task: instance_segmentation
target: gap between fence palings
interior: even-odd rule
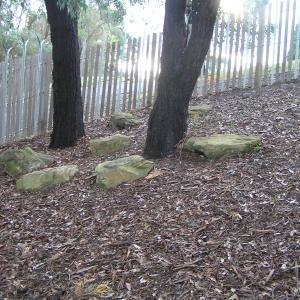
[[[193,95],[196,96],[228,90],[235,88],[254,87],[259,90],[261,85],[300,78],[300,3],[295,0],[284,2],[277,0],[263,9],[242,17],[225,14],[219,15],[216,25],[209,52],[203,65],[199,79]],[[108,43],[103,43],[93,46],[83,44],[81,59],[82,95],[85,121],[91,121],[117,111],[126,111],[151,105],[156,95],[160,66],[161,47],[163,39],[162,34],[146,34],[139,38],[129,38],[126,42]],[[24,43],[22,57],[14,58],[9,50],[6,54],[5,61],[0,63],[0,112],[1,116],[0,127],[0,140],[1,144],[49,131],[52,127],[53,104],[52,77],[52,63],[51,54],[46,52],[41,48],[38,55],[28,56],[26,52],[27,43]]]

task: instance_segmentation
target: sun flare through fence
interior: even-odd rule
[[[194,90],[194,96],[204,96],[210,93],[216,93],[236,88],[255,88],[259,90],[261,86],[300,78],[300,0],[276,0],[250,14],[239,16],[222,13],[218,16],[210,48],[201,70],[199,78]],[[81,65],[82,95],[84,111],[84,118],[86,122],[101,118],[117,111],[129,111],[152,105],[156,95],[160,66],[160,57],[163,39],[162,33],[155,33],[137,38],[130,38],[124,42],[119,42],[92,46],[82,43],[81,52]],[[26,44],[24,44],[22,57],[13,58],[9,49],[4,61],[0,63],[0,144],[3,144],[46,132],[51,130],[53,109],[52,102],[52,64],[51,53],[44,52],[42,43],[39,53],[31,56],[26,55]]]

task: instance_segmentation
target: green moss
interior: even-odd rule
[[[117,152],[118,151],[127,147],[130,145],[130,137],[124,136],[126,135],[120,135],[118,134],[113,136],[96,139],[90,141],[90,148],[93,155],[98,156],[102,156]]]
[[[70,165],[68,166],[63,166],[55,168],[49,168],[42,170],[26,174],[22,176],[17,180],[16,185],[18,191],[37,191],[67,182],[78,172],[78,167],[75,165]]]
[[[154,163],[150,161],[146,160],[142,157],[137,155],[127,157],[118,159],[117,160],[109,161],[99,164],[96,168],[97,179],[96,182],[101,188],[107,189],[118,186],[123,183],[130,182],[146,176],[152,169],[154,165]]]
[[[44,168],[48,165],[54,162],[54,158],[48,155],[43,154],[35,152],[31,148],[27,147],[23,149],[9,149],[0,154],[0,165],[4,170],[8,174],[12,176],[16,176],[34,171],[39,169]]]
[[[137,126],[142,122],[133,115],[129,113],[119,112],[120,113],[115,113],[112,115],[111,116],[110,121],[110,125],[114,128],[119,129],[123,129]]]
[[[188,140],[184,145],[184,149],[188,151],[202,153],[206,157],[210,159],[218,159],[222,157],[235,156],[244,153],[252,151],[261,145],[261,139],[256,136],[251,136],[231,134],[225,134],[223,135],[215,135],[207,137],[193,137]]]

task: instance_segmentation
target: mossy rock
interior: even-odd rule
[[[9,149],[0,154],[0,165],[4,170],[8,174],[12,176],[17,176],[31,172],[36,170],[41,169],[46,167],[54,162],[54,158],[48,155],[34,152],[31,148],[27,147],[23,149]]]
[[[124,135],[117,134],[112,136],[101,138],[95,139],[90,141],[90,148],[93,155],[98,156],[102,156],[114,153],[119,151],[129,146],[130,144],[130,137],[128,137]]]
[[[295,99],[291,101],[296,104],[300,104],[300,99],[296,99],[298,98]]]
[[[110,121],[110,125],[112,128],[119,129],[125,129],[137,126],[142,123],[141,122],[137,117],[129,113],[119,112],[111,115]]]
[[[212,109],[212,106],[207,104],[199,104],[201,105],[189,106],[188,111],[189,117],[193,119],[194,119],[200,116],[204,116],[208,114]]]
[[[154,163],[148,160],[146,160],[142,157],[138,155],[131,156],[101,163],[96,167],[96,173],[97,177],[96,182],[101,188],[107,189],[115,187],[123,183],[131,182],[140,178],[147,176],[149,172],[153,169]]]
[[[223,157],[236,156],[241,155],[239,154],[250,152],[254,150],[260,149],[261,145],[261,138],[256,136],[251,135],[249,136],[245,135],[229,134],[219,134],[206,137],[190,137],[184,145],[183,149],[193,152],[197,152],[203,154],[206,158],[215,160]]]
[[[62,166],[54,168],[49,168],[41,170],[26,174],[22,176],[17,180],[16,185],[18,191],[36,191],[41,190],[61,184],[65,183],[71,180],[71,179],[78,171],[78,167],[75,165],[69,165],[67,166]]]

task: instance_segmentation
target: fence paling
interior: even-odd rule
[[[254,12],[251,17],[245,16],[243,20],[239,17],[223,14],[217,19],[211,44],[194,91],[194,95],[204,95],[237,87],[254,86],[259,89],[261,85],[300,77],[300,61],[299,56],[300,28],[299,5],[296,0],[288,0],[291,2],[276,1],[274,6],[270,5],[259,11]],[[101,46],[84,46],[81,55],[82,96],[84,111],[84,120],[89,121],[120,110],[125,111],[151,105],[156,96],[160,67],[160,58],[162,42],[162,34],[144,35],[144,38],[130,39],[124,43],[120,42]],[[51,85],[51,78],[52,62],[51,55],[43,52],[42,45],[39,53],[30,57],[25,55],[27,43],[24,43],[22,58],[13,59],[8,51],[4,62],[0,63],[0,144],[37,134],[44,133],[52,128],[53,102],[53,91]]]
[[[14,76],[12,82],[12,99],[11,97],[12,105],[12,109],[11,124],[10,137],[11,141],[15,140],[15,134],[17,130],[16,126],[18,113],[18,107],[17,94],[18,74],[18,62],[16,59],[14,62]],[[32,124],[33,126],[35,125],[33,124]]]
[[[293,52],[291,49],[294,49],[294,28],[295,24],[296,10],[297,9],[296,4],[296,0],[293,1],[292,16],[292,21],[290,33],[290,48],[290,52],[288,56],[288,80],[291,80],[292,76],[292,60]]]
[[[243,22],[242,27],[242,33],[240,51],[241,56],[240,61],[240,65],[238,77],[238,87],[241,88],[243,87],[243,64],[245,60],[245,54],[244,56],[245,49],[246,33],[248,16],[246,14],[245,18],[245,22]]]
[[[130,62],[130,69],[129,84],[128,101],[128,105],[127,109],[130,111],[132,108],[132,104],[133,86],[134,77],[135,61],[135,56],[137,44],[137,40],[135,39],[133,39],[132,50]]]
[[[227,67],[226,86],[225,84],[226,89],[229,89],[230,86],[231,72],[232,55],[233,47],[234,36],[235,28],[235,19],[234,15],[231,15],[230,28],[231,29],[229,47],[229,52],[228,56],[229,56]]]
[[[108,89],[107,98],[106,111],[106,115],[109,115],[111,110],[111,100],[112,90],[113,74],[115,59],[116,44],[114,43],[113,43],[111,48],[110,61],[109,71],[108,82]]]
[[[129,68],[131,53],[132,43],[132,39],[129,39],[127,45],[126,65],[126,66],[124,78],[124,82],[123,97],[122,111],[124,111],[126,110],[127,94],[128,84],[129,72]]]
[[[264,69],[264,79],[263,77],[264,84],[267,84],[269,81],[269,69],[268,71],[269,65],[270,46],[271,40],[271,29],[272,25],[271,20],[272,13],[271,15],[272,9],[272,2],[269,6],[268,15],[268,19],[267,23],[268,23],[267,27],[266,44],[266,57]]]
[[[133,109],[136,109],[137,107],[138,88],[139,82],[139,67],[140,63],[141,49],[141,38],[139,38],[137,44],[137,54],[135,67],[134,74],[134,86],[133,97],[133,101],[132,106],[133,104]]]
[[[91,102],[90,106],[88,103],[87,107],[88,113],[87,111],[88,116],[87,120],[93,120],[95,115],[96,100],[96,96],[98,81],[98,77],[99,71],[98,73],[99,68],[99,64],[101,52],[101,48],[99,44],[96,48],[95,61],[94,70],[93,81],[92,94],[91,98]]]
[[[4,69],[3,62],[0,62],[0,68],[1,72],[0,75],[0,93],[1,97],[0,104],[0,117],[1,115],[0,124],[0,143],[2,143],[2,139],[4,138],[3,133],[3,125],[4,119],[3,121],[4,116],[4,112],[5,112],[3,104],[4,96],[3,98],[4,92],[4,86],[3,88],[4,80]]]
[[[237,26],[237,30],[235,44],[235,51],[234,64],[233,73],[232,78],[233,76],[232,83],[232,87],[234,88],[236,87],[237,67],[237,62],[239,46],[240,41],[241,25],[241,21],[240,17],[238,17]]]
[[[7,96],[8,94],[7,88],[8,76],[8,53],[3,64],[3,73],[2,92],[2,99],[3,105],[2,103],[3,110],[3,114],[1,115],[2,121],[2,138],[4,141],[4,143],[7,136],[6,133],[7,120],[8,102]]]
[[[12,96],[13,80],[13,76],[14,72],[13,67],[13,63],[9,65],[8,73],[12,80],[11,79],[8,83],[8,89],[7,104],[7,108],[6,133],[6,137],[8,142],[11,141],[11,124],[12,106]]]
[[[48,122],[49,104],[49,99],[51,96],[51,91],[50,86],[47,82],[47,80],[49,80],[48,83],[51,79],[51,73],[52,67],[50,67],[50,57],[48,56],[46,60],[46,62],[45,75],[46,79],[44,85],[44,103],[42,109],[41,124],[43,127],[43,132],[45,132],[47,130],[48,126]]]
[[[263,63],[263,57],[264,43],[265,23],[265,17],[264,10],[261,10],[259,14],[259,31],[258,35],[257,54],[257,59],[255,71],[255,80],[254,84],[256,89],[260,89],[262,83],[261,81],[262,77]]]
[[[155,32],[152,36],[152,46],[150,62],[150,68],[148,86],[147,105],[147,106],[151,106],[152,102],[153,91],[154,83],[154,69],[155,55],[156,49],[157,35]]]
[[[88,68],[89,64],[88,61],[91,49],[90,47],[86,47],[85,50],[85,52],[83,54],[84,64],[82,68],[84,69],[83,73],[82,88],[82,99],[85,100],[86,98],[87,83],[88,75]],[[86,110],[85,105],[84,106],[84,115]]]
[[[249,71],[248,80],[248,87],[252,87],[253,85],[253,74],[254,62],[256,43],[256,30],[257,26],[256,22],[257,18],[257,10],[253,15],[253,25],[251,39],[251,55]]]
[[[283,57],[282,72],[282,80],[285,80],[286,76],[286,66],[287,48],[288,31],[289,21],[289,15],[290,1],[287,1],[286,12],[285,32],[284,37]]]
[[[300,52],[299,54],[300,50],[300,13],[299,15],[299,19],[297,31],[296,36],[297,36],[296,43],[297,43],[296,48],[296,56],[295,56],[298,60],[298,74],[297,78],[300,78]],[[297,70],[296,68],[296,72],[295,76],[297,74]]]
[[[112,103],[112,113],[114,113],[116,109],[117,93],[118,79],[119,69],[118,71],[119,65],[120,56],[121,46],[119,42],[117,44],[116,59],[114,71],[114,81],[113,86]]]
[[[53,97],[54,97],[53,93],[53,89],[51,89],[50,97],[48,99],[47,112],[49,112],[47,122],[48,120],[47,125],[48,123],[47,127],[47,129],[49,132],[52,128],[53,124]]]
[[[156,68],[155,82],[155,86],[154,91],[155,89],[154,100],[155,100],[157,96],[158,84],[158,82],[160,71],[161,52],[163,36],[161,32],[159,35],[158,45],[157,56]]]
[[[213,54],[212,63],[211,72],[210,83],[210,87],[209,89],[211,93],[213,92],[213,88],[215,76],[215,72],[216,58],[217,49],[218,35],[219,24],[219,20],[217,17],[215,29],[214,31],[213,44]]]
[[[87,121],[89,120],[90,102],[92,90],[93,72],[93,70],[95,66],[95,61],[94,63],[96,53],[95,48],[96,47],[92,47],[91,50],[89,60],[89,67],[87,87],[87,93],[85,99],[85,121]]]
[[[276,81],[279,81],[280,69],[280,62],[281,38],[282,29],[283,15],[283,2],[280,2],[280,17],[279,21],[278,36],[278,43],[277,56],[276,73]]]
[[[205,67],[205,78],[203,88],[202,94],[205,95],[207,93],[208,79],[210,61],[210,57],[211,47],[210,47],[206,56],[205,63],[206,61],[205,65],[206,69]]]
[[[217,62],[217,66],[216,81],[216,92],[219,92],[220,90],[220,77],[221,73],[222,59],[223,41],[224,36],[225,22],[224,15],[223,13],[222,17],[220,33],[220,39],[219,50]]]
[[[149,58],[150,44],[150,35],[147,35],[146,50],[144,60],[145,58],[145,69],[144,73],[143,90],[143,98],[142,106],[144,106],[146,105],[147,87],[147,80],[148,72],[147,67]]]
[[[103,117],[104,112],[105,108],[105,99],[107,86],[108,70],[109,59],[110,55],[110,51],[111,45],[109,44],[107,44],[105,54],[105,62],[103,79],[102,92],[101,98],[100,113],[100,117]]]

